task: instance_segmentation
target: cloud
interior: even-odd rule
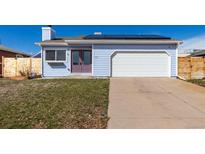
[[[179,47],[179,52],[189,51],[193,49],[205,49],[205,34],[197,36],[196,36],[189,39],[183,40],[183,44]]]

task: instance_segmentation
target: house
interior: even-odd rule
[[[203,49],[189,49],[187,53],[182,53],[178,54],[178,57],[205,57],[205,50]]]
[[[193,50],[193,52],[191,54],[192,57],[205,57],[205,50],[200,49],[198,50]]]
[[[187,53],[188,54],[184,53],[180,53],[179,52],[178,57],[189,57],[191,55]]]
[[[42,58],[42,77],[63,77],[75,75],[85,75],[97,77],[167,77],[177,77],[177,67],[178,47],[182,42],[171,38],[157,35],[103,35],[102,33],[98,32],[92,35],[76,37],[56,37],[55,32],[52,27],[42,27],[42,42],[35,43],[41,46]]]
[[[0,76],[2,76],[2,68],[3,70],[2,61],[2,57],[17,57],[15,58],[22,57],[30,57],[30,55],[22,52],[18,51],[15,50],[2,45],[0,45]]]

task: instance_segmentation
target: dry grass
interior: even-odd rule
[[[195,79],[191,80],[189,80],[187,81],[198,85],[199,85],[203,87],[205,87],[205,79]]]
[[[108,119],[107,115],[108,99],[108,94],[109,80],[93,79],[59,79],[37,80],[13,81],[10,80],[0,79],[0,128],[106,128]]]

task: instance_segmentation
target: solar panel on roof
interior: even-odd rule
[[[170,39],[172,38],[168,37],[157,35],[88,35],[83,38],[85,39]]]

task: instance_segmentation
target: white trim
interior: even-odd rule
[[[182,41],[174,40],[118,40],[110,39],[106,40],[100,39],[102,40],[98,39],[100,40],[65,40],[61,42],[54,41],[52,42],[45,42],[35,43],[35,44],[43,46],[64,46],[77,45],[81,44],[79,45],[96,44],[107,44],[105,45],[114,44],[119,44],[117,45],[122,44],[175,44],[177,45],[182,44]]]
[[[176,54],[176,73],[175,71],[176,74],[175,75],[177,78],[178,74],[178,47],[175,52],[176,52],[175,56]]]
[[[70,48],[66,46],[63,47],[59,46],[52,46],[44,47],[43,45],[44,50],[66,50]]]
[[[64,41],[68,43],[69,44],[179,44],[183,43],[181,41],[173,40],[115,40],[110,39],[108,40],[66,40]]]
[[[168,53],[168,55],[169,63],[168,61],[169,65],[169,77],[171,77],[172,70],[171,61],[172,63],[171,58],[171,57]]]
[[[42,46],[40,51],[41,55],[41,58],[40,56],[41,62],[40,66],[41,64],[41,77],[43,73],[43,65],[42,60],[43,62],[42,55]]]
[[[68,43],[62,42],[43,42],[39,43],[35,43],[36,45],[43,46],[53,46],[51,47],[55,46],[59,46],[66,47],[68,46]]]
[[[92,46],[91,52],[92,56],[92,63],[91,68],[92,66],[91,71],[93,77],[94,75],[93,69],[94,63],[94,56],[93,43]]]
[[[73,50],[69,49],[68,51],[69,55],[69,63],[68,61],[69,68],[70,75],[72,72],[72,70],[71,72],[72,68],[72,63],[71,65],[72,59],[72,52],[71,51]]]
[[[51,61],[46,61],[44,62],[51,63],[65,63],[67,61],[58,61],[54,60],[54,61],[49,60]]]

